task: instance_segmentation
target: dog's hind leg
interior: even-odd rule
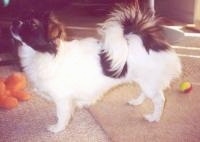
[[[54,133],[56,133],[64,130],[68,123],[74,111],[75,107],[74,103],[73,105],[73,100],[68,98],[59,98],[61,99],[56,99],[55,101],[56,109],[57,119],[57,123],[53,125],[50,125],[48,129],[50,131]]]
[[[142,104],[146,97],[143,92],[135,99],[132,99],[132,100],[128,102],[128,104],[136,106],[137,105],[138,105]]]
[[[144,116],[146,120],[148,120],[150,122],[156,121],[157,122],[159,121],[163,111],[165,102],[165,98],[163,92],[164,91],[161,91],[157,93],[151,98],[154,106],[154,109],[153,113],[149,114],[148,114]]]

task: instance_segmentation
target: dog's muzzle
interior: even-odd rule
[[[19,29],[20,29],[21,25],[22,27],[23,22],[19,20],[14,20],[16,21],[13,21],[10,29],[12,33],[13,32],[15,34],[17,34]]]

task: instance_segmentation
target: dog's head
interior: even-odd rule
[[[36,12],[31,12],[28,16],[24,16],[14,21],[13,22],[11,26],[11,32],[14,38],[19,41],[23,44],[26,44],[35,50],[39,52],[45,52],[53,54],[57,54],[57,48],[59,45],[60,39],[63,39],[65,35],[64,29],[63,27],[58,20],[56,20],[55,16],[51,13],[47,12],[40,14],[34,13]]]

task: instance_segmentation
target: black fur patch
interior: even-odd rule
[[[123,69],[121,73],[119,75],[115,75],[116,71],[110,71],[111,66],[111,62],[112,61],[108,60],[106,53],[107,52],[102,51],[99,55],[100,57],[100,61],[101,65],[104,75],[105,75],[112,78],[119,78],[124,77],[127,73],[128,68],[127,63],[125,64]]]
[[[147,9],[142,10],[135,8],[134,10],[135,15],[128,15],[124,13],[119,22],[122,24],[124,31],[124,35],[131,34],[131,33],[140,36],[143,42],[145,48],[148,53],[150,51],[148,50],[158,51],[156,52],[168,50],[169,48],[169,46],[164,37],[161,25],[161,19],[154,17],[154,16],[151,10]],[[131,6],[127,6],[126,9],[127,11],[133,9]],[[121,10],[123,13],[123,9],[121,6],[119,10]],[[152,20],[155,23],[153,24],[152,25]],[[149,25],[150,22],[150,27]]]
[[[41,17],[33,15],[29,16],[31,17],[26,17],[21,19],[21,20],[14,21],[12,25],[12,32],[20,37],[24,43],[25,42],[28,45],[35,50],[39,52],[45,53],[56,54],[57,52],[57,46],[55,42],[47,37],[48,30],[47,27],[48,23],[47,21],[48,17]]]

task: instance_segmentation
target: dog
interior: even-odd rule
[[[153,113],[145,115],[145,119],[151,122],[159,121],[162,113],[165,101],[163,90],[167,88],[172,80],[178,77],[181,73],[181,64],[177,55],[170,47],[164,39],[162,35],[162,29],[157,18],[148,10],[142,10],[136,5],[125,5],[121,4],[114,9],[110,14],[107,20],[99,24],[98,32],[100,33],[101,39],[89,38],[85,38],[78,40],[63,40],[64,31],[61,25],[53,16],[46,14],[34,15],[14,21],[10,29],[12,34],[15,39],[21,42],[21,46],[18,48],[18,52],[23,70],[26,74],[32,85],[42,93],[42,97],[52,100],[56,106],[57,123],[48,127],[49,131],[56,133],[65,129],[76,107],[86,107],[93,104],[103,96],[110,88],[123,83],[128,83],[135,82],[139,84],[141,88],[141,92],[138,98],[134,99],[129,102],[130,105],[139,105],[147,98],[151,99],[154,105],[154,109]]]

